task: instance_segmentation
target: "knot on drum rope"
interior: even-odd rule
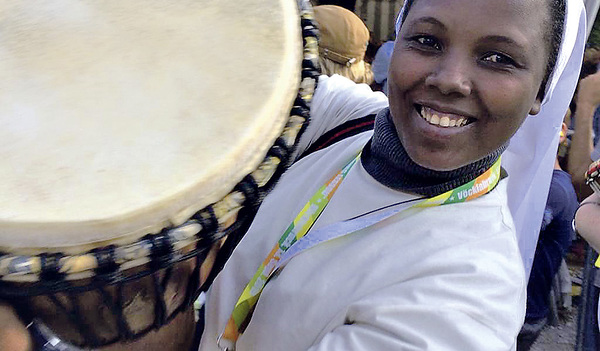
[[[40,258],[41,269],[40,278],[42,281],[55,282],[64,281],[65,274],[60,272],[60,261],[63,257],[63,254],[59,253],[44,253],[39,256]]]
[[[294,104],[292,110],[292,114],[298,108],[302,109],[301,113],[297,113],[301,116],[307,115],[308,117],[310,113],[310,109],[307,102],[299,96],[297,96],[294,102]]]
[[[198,235],[202,241],[204,237],[205,238],[213,238],[218,230],[219,226],[218,220],[215,214],[214,210],[212,206],[207,206],[205,209],[196,213],[191,218],[198,221],[202,228]]]
[[[303,69],[302,70],[302,78],[311,78],[316,79],[318,78],[320,73],[319,74],[318,67],[317,68],[314,61],[308,59],[304,59],[302,62]]]
[[[302,28],[303,27],[302,31],[303,37],[311,36],[312,37],[318,37],[319,33],[317,29],[311,26],[312,23],[309,21],[311,20],[303,19],[301,21]]]
[[[95,249],[91,251],[96,259],[97,263],[97,268],[94,270],[96,274],[96,279],[111,281],[117,278],[119,274],[119,266],[116,261],[115,250],[115,245],[111,245],[100,249]]]
[[[262,200],[261,192],[260,191],[258,185],[252,176],[248,175],[235,187],[235,191],[241,192],[245,197],[244,206],[251,210],[253,212],[257,210]],[[281,138],[277,138],[277,142],[285,144]]]
[[[159,234],[149,235],[146,236],[145,239],[151,241],[151,252],[150,254],[152,270],[154,271],[167,266],[170,264],[173,257],[173,246],[171,242],[170,238],[168,234],[169,229],[164,228]]]
[[[291,111],[291,115],[297,115],[302,117],[308,120],[310,116],[309,114],[309,110],[305,107],[299,106],[294,106]]]

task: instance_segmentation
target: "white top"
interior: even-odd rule
[[[405,218],[396,216],[369,228],[316,246],[294,257],[278,275],[270,280],[260,298],[249,326],[238,342],[236,350],[461,350],[514,350],[516,337],[524,318],[526,291],[525,275],[510,214],[506,202],[506,180],[488,195],[469,202],[420,210]],[[366,132],[338,143],[299,161],[282,178],[279,184],[263,203],[253,224],[215,281],[208,294],[205,328],[200,351],[217,351],[216,338],[222,331],[241,292],[271,248],[308,199],[333,174],[342,167],[369,139],[371,132]],[[371,178],[358,163],[351,171],[316,224],[315,229],[413,196],[389,189]]]
[[[128,242],[171,224],[180,224],[198,210],[222,198],[246,175],[255,169],[281,131],[298,90],[302,53],[299,17],[295,2],[286,1],[184,0],[106,0],[100,1],[60,0],[44,3],[1,0],[0,73],[0,212],[0,249],[15,252],[23,248],[74,248],[85,251],[85,244],[116,239]]]

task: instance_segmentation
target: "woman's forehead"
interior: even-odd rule
[[[548,0],[419,0],[415,0],[409,10],[405,21],[411,22],[420,17],[431,17],[437,19],[447,26],[471,27],[478,31],[503,30],[516,29],[528,34],[543,32],[540,28],[544,28],[549,18]]]

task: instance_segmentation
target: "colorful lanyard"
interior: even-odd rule
[[[359,158],[359,154],[322,186],[311,198],[288,227],[262,263],[253,277],[244,289],[236,304],[223,333],[219,337],[217,341],[220,348],[225,351],[235,350],[235,343],[250,321],[255,306],[265,285],[273,273],[295,255],[322,242],[330,240],[358,231],[399,213],[412,208],[422,208],[462,202],[474,199],[487,193],[495,187],[500,178],[500,158],[485,172],[474,180],[432,198],[420,198],[403,202],[386,207],[386,211],[379,213],[375,211],[365,217],[361,216],[325,227],[315,231],[316,235],[306,235],[325,208],[343,180]],[[415,201],[419,201],[411,206],[405,204]]]

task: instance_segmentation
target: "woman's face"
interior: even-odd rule
[[[410,157],[421,166],[437,170],[451,170],[478,160],[504,144],[516,131],[528,114],[539,113],[540,102],[537,94],[544,76],[548,53],[543,32],[548,29],[549,12],[545,0],[419,0],[412,5],[396,41],[389,72],[389,96],[391,113],[399,136]]]

